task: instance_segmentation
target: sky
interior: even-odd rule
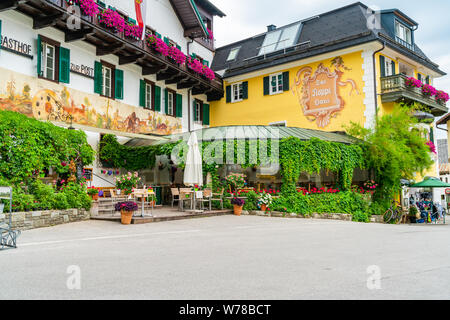
[[[227,15],[223,18],[215,17],[214,34],[216,41],[216,47],[218,47],[259,34],[265,32],[270,24],[281,26],[316,15],[330,11],[355,2],[350,0],[232,0],[209,0]],[[360,1],[368,6],[375,6],[383,10],[397,8],[417,22],[419,26],[415,33],[415,41],[425,54],[443,70],[449,75],[435,80],[433,84],[436,88],[450,93],[450,20],[447,15],[450,10],[450,0],[429,0],[425,2],[416,0],[405,1],[395,0],[378,0],[376,1]],[[444,131],[438,129],[445,139]]]

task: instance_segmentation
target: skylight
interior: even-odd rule
[[[298,39],[301,23],[297,23],[297,24],[289,26],[279,29],[267,33],[265,39],[261,48],[260,47],[259,55],[267,54],[276,51],[284,49],[290,47],[294,45]]]
[[[227,59],[227,61],[235,60],[239,52],[240,48],[241,47],[239,47],[231,49]]]

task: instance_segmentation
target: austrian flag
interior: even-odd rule
[[[142,35],[142,39],[146,38],[145,37],[145,31],[147,12],[147,1],[149,0],[133,0],[135,1],[136,19],[141,30],[143,30]]]

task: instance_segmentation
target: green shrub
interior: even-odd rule
[[[313,213],[347,213],[352,214],[358,212],[368,212],[369,207],[366,199],[360,194],[352,192],[341,192],[339,193],[329,193],[305,195],[303,193],[299,193],[281,197],[273,201],[272,207],[274,211],[302,214],[303,215],[309,215]]]
[[[65,210],[70,208],[68,203],[66,194],[62,193],[56,193],[53,198],[52,201],[52,206],[54,209]]]
[[[250,211],[258,210],[257,209],[258,194],[256,192],[252,191],[251,191],[246,194],[247,199],[245,199],[245,203],[243,207],[243,210]]]
[[[359,222],[369,222],[369,214],[367,212],[357,211],[353,213],[352,214],[352,221]]]
[[[62,193],[66,195],[67,201],[70,208],[76,208],[80,209],[83,208],[87,210],[91,209],[92,202],[92,198],[87,195],[85,186],[81,184],[75,183],[69,183],[61,189]]]

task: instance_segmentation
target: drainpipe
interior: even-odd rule
[[[377,122],[378,116],[378,103],[377,84],[377,80],[376,73],[377,75],[376,64],[376,57],[375,59],[376,54],[384,50],[386,45],[386,44],[384,41],[382,42],[383,46],[382,48],[378,50],[373,53],[373,71],[374,83],[375,109],[375,113],[376,117],[375,119]]]

